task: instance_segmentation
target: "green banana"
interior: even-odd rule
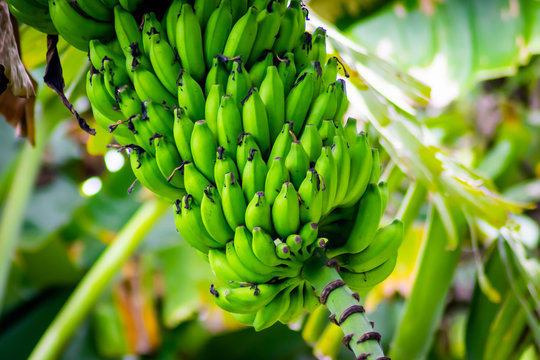
[[[315,169],[322,178],[323,182],[323,216],[329,213],[334,205],[335,198],[338,186],[338,171],[331,147],[324,146],[320,156],[315,165]]]
[[[269,204],[273,204],[275,199],[278,195],[282,188],[282,184],[289,181],[290,179],[288,170],[283,159],[279,157],[275,157],[272,161],[269,167],[267,175],[265,182],[265,192],[267,200]]]
[[[309,100],[313,97],[315,82],[314,77],[312,73],[305,73],[299,77],[287,96],[285,104],[285,118],[287,122],[293,122],[293,132],[298,136],[304,124],[308,112],[310,108],[311,101]]]
[[[258,91],[254,88],[250,88],[245,99],[242,101],[243,109],[242,117],[243,123],[243,129],[244,131],[252,134],[258,145],[260,150],[263,154],[266,154],[270,147],[270,137],[269,132],[268,119],[265,105],[260,96]]]
[[[191,138],[190,148],[191,148],[194,163],[204,176],[212,182],[214,182],[214,160],[217,149],[217,145],[212,132],[204,119],[195,122]]]
[[[203,223],[207,231],[214,240],[224,246],[228,241],[233,239],[234,233],[228,224],[224,215],[220,197],[219,194],[214,186],[207,186],[204,191],[204,196],[201,205],[201,215]]]
[[[280,62],[278,65],[278,72],[282,80],[283,85],[284,89],[284,96],[286,97],[289,93],[297,77],[296,74],[297,69],[294,60],[294,54],[289,52],[284,55],[282,59],[278,57],[278,59]]]
[[[336,135],[336,127],[334,121],[331,119],[324,119],[320,125],[319,132],[319,134],[323,143],[323,146],[332,146],[333,142],[334,135]]]
[[[176,228],[183,239],[191,246],[202,253],[206,254],[209,253],[209,247],[199,240],[198,236],[194,232],[187,220],[189,218],[182,215],[182,209],[184,206],[183,201],[177,200],[175,203],[177,209],[174,216]],[[211,268],[214,269],[214,267]]]
[[[217,156],[215,161],[214,170],[214,176],[216,187],[221,196],[226,173],[232,173],[235,179],[240,179],[239,174],[235,163],[229,155],[225,154],[225,149],[221,146],[217,146]]]
[[[111,97],[106,88],[104,82],[104,76],[95,69],[90,69],[87,74],[86,87],[87,96],[94,105],[94,108],[112,120],[124,120],[126,119],[121,112],[117,111],[118,106],[114,97]]]
[[[184,182],[185,188],[187,193],[192,195],[199,205],[201,203],[204,195],[204,191],[206,187],[212,185],[208,179],[200,172],[192,162],[188,161],[184,161],[180,170],[181,170],[184,177]]]
[[[336,87],[337,107],[336,114],[331,118],[336,119],[343,119],[344,116],[347,110],[349,105],[349,101],[346,92],[346,85],[344,79],[339,79],[334,83],[336,83]]]
[[[285,103],[283,82],[279,74],[278,69],[274,66],[269,66],[266,70],[266,75],[260,86],[260,96],[266,108],[268,117],[268,124],[271,143],[274,143],[279,134],[283,128],[285,117]]]
[[[257,9],[251,6],[238,21],[234,25],[230,31],[223,53],[227,57],[232,58],[237,57],[244,61],[248,60],[256,38],[258,26],[257,19]]]
[[[157,19],[155,12],[148,12],[144,14],[141,32],[142,46],[146,55],[150,54],[151,41],[151,37],[155,34],[160,34],[164,31],[162,31],[161,23]]]
[[[369,184],[359,203],[356,217],[354,224],[347,241],[343,246],[336,248],[327,250],[327,257],[333,257],[347,253],[355,254],[360,252],[367,248],[373,241],[375,235],[382,215],[381,209],[382,203],[382,199],[380,190],[378,186],[374,184]]]
[[[314,165],[322,152],[323,142],[316,125],[308,123],[304,128],[301,136],[300,141],[304,149],[307,154],[309,159],[310,165]]]
[[[356,203],[365,191],[370,179],[374,160],[372,154],[372,150],[369,144],[366,133],[362,133],[361,135],[355,136],[353,140],[348,142],[351,161],[350,170],[350,179],[354,179],[354,181],[349,181],[348,188],[345,196],[340,205],[344,207],[349,207]]]
[[[168,42],[173,49],[177,49],[176,40],[176,30],[178,19],[179,18],[182,6],[188,1],[186,0],[173,0],[171,4],[170,4],[164,17],[166,33]]]
[[[218,249],[210,249],[208,252],[208,257],[210,265],[211,270],[215,275],[222,283],[234,285],[241,281],[241,277],[229,263],[224,252]],[[238,309],[235,310],[238,311]]]
[[[293,139],[290,133],[292,130],[292,123],[288,122],[283,125],[283,126],[280,132],[277,137],[273,143],[272,149],[268,158],[270,159],[274,159],[278,157],[285,159],[290,149]]]
[[[344,270],[340,272],[341,277],[352,290],[358,292],[360,296],[364,296],[371,288],[383,281],[393,272],[397,261],[397,252],[385,262],[377,267],[367,272],[361,273],[357,273]]]
[[[318,223],[312,222],[311,223],[307,223],[303,225],[299,232],[302,239],[302,246],[301,253],[303,254],[303,258],[306,259],[310,256],[309,250],[308,248],[316,241],[319,231]]]
[[[339,61],[337,57],[334,56],[329,58],[323,70],[323,83],[325,87],[327,87],[331,84],[335,83],[337,79],[338,71],[338,67]],[[336,102],[336,107],[337,105],[337,100]]]
[[[342,267],[350,271],[358,273],[367,272],[381,265],[393,256],[398,250],[403,239],[403,224],[400,220],[395,220],[386,226],[379,229],[376,234],[371,244],[364,250],[355,254],[347,254],[341,255],[336,258]]]
[[[302,246],[302,239],[300,235],[294,234],[290,234],[285,240],[285,242],[293,254],[296,254],[301,250]]]
[[[221,248],[222,244],[219,243],[213,239],[207,231],[204,224],[202,219],[200,206],[200,202],[196,202],[194,197],[190,194],[188,194],[183,197],[182,201],[182,205],[181,212],[184,225],[188,227],[197,240],[203,242],[203,244],[210,248]]]
[[[173,131],[175,143],[177,148],[180,155],[184,161],[193,161],[193,158],[190,145],[191,143],[191,138],[194,126],[193,122],[188,116],[183,108],[174,108],[174,118]]]
[[[303,281],[291,291],[290,296],[290,300],[289,305],[287,309],[283,315],[278,320],[284,324],[288,324],[297,321],[300,317],[302,315],[304,302],[303,299],[303,293],[304,283]]]
[[[204,80],[206,72],[206,68],[203,55],[203,50],[202,31],[197,17],[193,11],[191,4],[183,4],[181,9],[180,16],[177,22],[176,33],[176,44],[178,53],[181,60],[182,67],[196,80],[200,82]]]
[[[232,71],[231,71],[227,81],[226,94],[231,96],[234,100],[235,103],[238,108],[241,108],[242,102],[246,96],[248,92],[251,87],[251,80],[249,74],[245,68],[241,59],[236,59],[232,65]]]
[[[224,53],[224,51],[228,35],[230,32],[233,24],[231,0],[221,0],[219,6],[211,14],[206,25],[204,36],[204,54],[207,68],[210,68],[216,56]]]
[[[49,0],[49,14],[56,29],[61,36],[71,45],[83,51],[88,51],[88,45],[90,40],[95,39],[106,40],[110,39],[113,33],[113,24],[109,22],[102,22],[82,15],[77,5],[68,0]]]
[[[150,128],[156,133],[168,136],[172,139],[173,138],[174,120],[174,116],[171,110],[165,107],[161,104],[156,104],[151,101],[145,101],[141,103],[141,110],[142,120],[148,120]]]
[[[178,188],[184,188],[184,182],[182,176],[176,169],[181,166],[182,160],[178,152],[172,139],[162,136],[158,137],[154,136],[154,141],[156,157],[156,162],[164,178],[172,185]]]
[[[273,229],[271,217],[271,206],[266,199],[264,191],[258,191],[253,197],[247,206],[245,214],[245,222],[246,226],[250,231],[254,231],[255,228],[259,228],[263,229],[266,233],[271,234],[274,232]]]
[[[138,50],[142,52],[142,37],[137,22],[131,13],[122,8],[120,5],[114,6],[114,29],[122,50],[126,57],[132,54],[133,45],[138,46]]]
[[[294,50],[294,55],[295,63],[296,67],[299,72],[303,71],[310,63],[310,57],[309,55],[311,51],[312,47],[312,34],[306,31],[301,36],[300,41],[301,45],[297,46]]]
[[[226,65],[229,60],[223,56],[217,55],[211,62],[205,83],[205,95],[208,97],[212,87],[217,84],[221,85],[223,92],[227,85],[229,74]]]
[[[267,52],[266,55],[263,54],[258,61],[253,64],[249,71],[249,76],[251,81],[252,87],[259,89],[266,75],[267,68],[270,66],[273,66],[273,60],[274,56],[271,52]]]
[[[178,79],[177,84],[178,85],[177,89],[178,103],[180,107],[184,108],[188,116],[194,121],[203,120],[205,116],[205,97],[202,89],[190,72],[181,69]]]
[[[351,157],[348,146],[343,136],[339,135],[335,135],[333,140],[332,151],[333,157],[336,163],[336,166],[338,170],[338,186],[334,203],[336,206],[341,204],[347,194],[350,177],[351,167]],[[357,179],[353,179],[353,181],[358,181]]]
[[[226,311],[234,311],[242,314],[253,313],[265,306],[274,299],[276,295],[290,284],[290,280],[285,282],[278,284],[259,284],[251,286],[241,286],[233,289],[226,287],[216,287],[215,289],[217,293],[215,301],[220,307],[223,302],[227,308],[223,307]]]
[[[195,0],[193,7],[196,15],[198,19],[202,30],[203,30],[208,22],[210,17],[214,10],[219,6],[220,0]]]
[[[144,101],[147,100],[151,100],[155,103],[160,104],[160,103],[171,108],[177,105],[177,101],[176,97],[169,93],[154,73],[140,66],[136,66],[134,69],[133,78],[133,84],[136,92],[140,99]]]
[[[284,183],[280,192],[273,203],[272,210],[272,218],[275,230],[280,237],[285,238],[289,235],[294,233],[298,228],[300,224],[299,215],[300,217],[300,209],[298,195],[292,183],[287,182]]]
[[[237,144],[238,138],[242,132],[242,121],[240,112],[235,102],[232,97],[228,95],[224,95],[221,99],[221,104],[218,110],[217,117],[217,128],[219,144],[224,148],[229,156],[234,160],[236,160],[237,154]]]
[[[167,202],[172,203],[183,194],[182,190],[176,188],[167,182],[165,178],[162,176],[154,158],[150,154],[140,147],[135,145],[129,145],[128,148],[131,149],[130,162],[133,172],[142,185],[162,198],[164,198]]]
[[[130,12],[134,12],[143,2],[145,0],[119,0],[119,4],[126,10]]]
[[[232,1],[232,9],[231,9],[233,17],[233,22],[235,22],[244,14],[248,8],[248,0],[236,0]]]
[[[164,33],[151,33],[149,37],[150,44],[148,52],[150,61],[157,77],[165,87],[169,93],[174,94],[178,92],[176,81],[180,73],[180,64],[172,46],[165,40]]]
[[[296,140],[292,142],[291,147],[287,156],[285,160],[285,164],[290,173],[291,181],[294,184],[295,188],[299,188],[303,181],[305,177],[306,172],[309,168],[309,158],[302,145],[299,141]]]
[[[371,174],[370,176],[369,183],[374,184],[378,183],[379,181],[380,176],[381,172],[380,159],[379,150],[376,148],[372,148],[372,157],[373,157]]]
[[[326,31],[323,27],[319,27],[314,31],[312,39],[312,50],[310,54],[310,61],[317,61],[322,64],[326,64]]]
[[[290,260],[292,259],[292,255],[290,250],[287,244],[283,242],[279,239],[275,239],[277,240],[274,240],[276,256],[283,260]]]
[[[350,145],[354,143],[355,139],[356,141],[358,137],[357,124],[357,120],[354,118],[349,117],[346,122],[345,126],[344,127],[344,135],[348,144]],[[364,136],[365,134],[363,133],[359,136]]]
[[[256,272],[244,264],[240,256],[236,251],[233,240],[227,243],[225,247],[225,252],[228,263],[232,266],[237,274],[241,276],[240,280],[247,283],[256,284],[260,284],[265,283],[271,280],[274,276],[272,273],[268,274],[263,274]],[[236,231],[235,236],[236,238]]]
[[[260,153],[259,148],[253,136],[249,133],[241,133],[239,137],[238,147],[236,153],[236,161],[239,173],[243,174],[244,168],[248,160],[251,155],[253,149]]]
[[[250,64],[254,64],[263,53],[265,50],[271,50],[278,34],[281,23],[281,10],[282,4],[276,1],[272,1],[266,8],[256,8],[260,10],[257,16],[257,22],[258,24],[256,37],[252,47],[248,62]]]
[[[299,30],[299,25],[297,22],[297,18],[296,9],[288,7],[285,11],[281,18],[281,22],[278,34],[272,48],[275,53],[279,56],[281,56],[287,52],[293,50],[294,45],[298,38],[295,37]],[[301,29],[302,33],[304,32],[304,29]]]
[[[125,60],[125,57],[121,49],[120,44],[117,39],[112,40],[106,43],[96,39],[89,41],[89,54],[90,60],[94,68],[103,71],[103,63],[106,58],[113,61],[116,64],[124,64]]]
[[[244,215],[247,207],[242,189],[234,175],[230,172],[225,174],[223,186],[221,194],[222,198],[222,203],[223,209],[227,222],[232,229],[236,229],[236,227],[244,224]]]
[[[313,124],[318,127],[321,125],[321,122],[326,119],[332,119],[337,109],[337,99],[335,91],[335,84],[333,83],[327,86],[327,90],[318,95],[310,109],[309,114],[306,121],[307,124]]]
[[[250,152],[242,173],[242,187],[247,201],[250,201],[254,197],[257,192],[264,190],[266,177],[268,171],[267,166],[258,150],[254,149],[250,149]]]
[[[302,223],[312,222],[317,223],[321,219],[322,215],[323,195],[321,187],[321,181],[319,175],[314,168],[309,168],[299,188],[298,192],[301,200],[300,203],[300,219]]]
[[[223,97],[224,93],[224,89],[222,85],[218,84],[213,84],[207,96],[205,104],[205,118],[207,122],[208,126],[212,132],[216,141],[219,141],[218,132],[217,119],[222,97]]]
[[[260,331],[265,329],[271,326],[278,321],[281,316],[285,313],[289,306],[290,302],[290,292],[293,290],[289,287],[281,292],[268,304],[264,307],[257,311],[257,313],[253,322],[253,326],[256,331]]]

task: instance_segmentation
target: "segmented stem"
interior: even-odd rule
[[[314,254],[313,259],[304,265],[303,275],[314,287],[321,301],[331,312],[330,320],[338,324],[342,329],[345,336],[343,340],[344,345],[354,352],[358,359],[385,359],[382,348],[379,343],[381,335],[374,331],[372,324],[368,319],[365,314],[364,308],[359,304],[359,299],[358,294],[352,292],[349,288],[343,281],[335,268],[327,265],[325,257],[320,254]]]

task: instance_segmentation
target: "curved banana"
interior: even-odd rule
[[[282,80],[284,88],[284,93],[285,97],[287,97],[297,77],[296,75],[297,71],[296,66],[294,60],[294,54],[289,52],[282,57],[277,59],[281,62],[278,65],[278,72]]]
[[[279,74],[277,67],[273,66],[269,66],[266,70],[266,75],[260,86],[260,96],[266,108],[268,117],[268,124],[271,143],[274,143],[279,134],[283,128],[285,117],[285,103],[283,82]]]
[[[364,296],[371,288],[383,281],[393,272],[397,261],[397,251],[394,255],[385,262],[377,267],[367,272],[359,273],[352,272],[345,270],[341,270],[340,274],[342,278],[353,291],[358,292],[360,296]]]
[[[210,64],[208,73],[206,77],[205,86],[205,94],[208,98],[212,87],[217,84],[221,85],[222,91],[224,92],[226,88],[229,76],[229,73],[226,66],[229,60],[223,56],[219,55],[214,57]]]
[[[216,187],[220,195],[222,195],[222,191],[225,180],[225,173],[232,173],[235,179],[240,179],[239,175],[238,170],[235,163],[230,156],[225,153],[225,149],[221,146],[218,146],[217,151],[217,156],[215,161],[214,170],[214,176]]]
[[[154,141],[156,158],[156,162],[164,178],[172,185],[178,188],[184,188],[184,183],[183,178],[177,168],[181,166],[182,160],[178,152],[172,139],[163,136],[157,137],[154,136]]]
[[[218,124],[217,120],[219,108],[220,108],[221,100],[224,94],[224,87],[219,84],[213,84],[207,96],[205,104],[205,118],[207,122],[208,126],[212,132],[216,141],[220,140],[219,139],[218,132]]]
[[[226,89],[226,94],[231,96],[233,98],[236,105],[240,109],[243,104],[242,103],[248,92],[251,87],[251,80],[249,74],[245,68],[241,59],[235,59],[232,64],[232,70],[229,75],[227,82]]]
[[[313,97],[315,82],[313,73],[305,73],[299,77],[287,96],[285,104],[285,120],[293,123],[293,133],[298,136],[303,126],[311,104],[311,98]]]
[[[299,187],[298,193],[300,197],[300,219],[302,223],[313,222],[318,223],[322,216],[323,195],[321,187],[321,181],[319,175],[314,168],[310,168],[308,171]]]
[[[218,7],[211,14],[208,20],[204,34],[204,54],[207,68],[210,68],[216,56],[224,53],[224,49],[227,41],[228,35],[230,33],[233,23],[231,0],[221,0]]]
[[[201,203],[204,195],[204,191],[206,187],[212,185],[208,180],[196,167],[193,163],[189,161],[185,161],[182,165],[181,170],[184,177],[184,185],[186,190],[197,202],[199,204]]]
[[[310,164],[315,164],[321,153],[323,145],[323,142],[316,125],[307,123],[303,130],[300,141],[309,158]]]
[[[194,121],[203,120],[205,116],[205,101],[204,92],[191,73],[190,73],[184,69],[180,71],[177,82],[178,88],[177,86],[178,103],[180,107],[184,108],[188,116]]]
[[[272,160],[270,164],[265,182],[265,193],[269,204],[273,204],[275,199],[278,195],[282,188],[282,184],[289,181],[290,179],[288,170],[285,165],[285,161],[281,157],[277,157]]]
[[[177,101],[176,97],[169,93],[154,73],[141,66],[135,66],[133,74],[133,84],[136,92],[140,99],[144,101],[147,100],[152,100],[156,105],[160,103],[171,108],[177,105]]]
[[[333,140],[332,151],[333,157],[336,163],[336,166],[338,170],[338,186],[334,203],[337,206],[341,204],[347,194],[349,182],[352,179],[352,181],[358,181],[358,179],[353,178],[350,177],[351,167],[351,157],[348,146],[343,136],[339,135],[335,135]]]
[[[225,174],[225,177],[221,194],[222,196],[222,205],[225,216],[229,225],[232,229],[236,229],[236,227],[244,224],[244,217],[246,209],[246,204],[243,192],[241,187],[237,180],[231,172]]]
[[[189,0],[173,0],[169,6],[164,16],[164,27],[166,31],[167,39],[172,48],[176,50],[177,49],[176,40],[176,29],[182,6]]]
[[[243,108],[242,116],[244,133],[245,132],[251,133],[258,145],[260,150],[263,154],[267,154],[270,147],[270,138],[268,120],[265,104],[263,102],[258,91],[254,88],[250,88],[246,96],[242,102]]]
[[[193,161],[193,158],[191,150],[191,138],[194,126],[193,122],[188,116],[183,108],[178,108],[174,109],[174,118],[173,131],[175,143],[177,148],[180,155],[184,161]]]
[[[318,127],[319,127],[324,119],[333,119],[337,109],[337,97],[335,91],[335,83],[328,85],[327,90],[318,95],[310,109],[308,117],[306,121],[307,124],[313,124]]]
[[[281,9],[283,5],[276,1],[272,1],[264,8],[256,7],[260,10],[257,16],[257,22],[258,24],[256,37],[249,57],[248,63],[251,64],[255,63],[265,50],[271,50],[275,41],[281,25]]]
[[[338,171],[331,147],[324,146],[320,156],[315,165],[315,169],[322,178],[323,182],[323,216],[329,213],[334,205],[335,198],[338,186]]]
[[[281,22],[278,34],[272,48],[275,53],[279,56],[281,56],[285,53],[291,51],[297,39],[296,36],[299,30],[299,25],[297,22],[297,10],[288,6],[281,18]],[[304,32],[304,29],[301,29],[302,33]]]
[[[310,166],[309,162],[309,158],[302,145],[299,141],[296,140],[292,142],[291,147],[289,151],[285,160],[285,164],[290,173],[291,181],[294,184],[295,188],[299,188],[303,181]]]
[[[264,191],[266,177],[268,170],[267,166],[261,156],[260,152],[255,149],[250,149],[250,152],[242,173],[242,187],[247,201],[251,201],[257,192]]]
[[[290,133],[292,130],[292,123],[288,122],[283,125],[283,126],[277,137],[274,142],[268,159],[274,159],[278,157],[285,159],[288,153],[292,143],[293,139]]]
[[[234,25],[230,31],[223,52],[224,55],[230,58],[238,57],[244,61],[248,60],[256,38],[258,25],[257,20],[257,16],[258,12],[256,8],[250,7],[238,21]],[[238,0],[234,1],[238,3]]]
[[[182,5],[182,6],[176,29],[176,45],[179,56],[181,60],[182,67],[189,72],[194,79],[198,81],[203,81],[206,73],[206,68],[203,55],[203,48],[202,33],[197,16],[195,14],[191,5],[186,3]]]
[[[224,95],[221,99],[221,104],[218,110],[217,117],[217,128],[219,144],[224,148],[229,156],[234,160],[236,160],[237,155],[237,144],[238,138],[242,132],[242,121],[240,112],[235,102],[232,97],[228,95]]]
[[[217,149],[217,145],[212,132],[204,119],[195,122],[190,142],[194,165],[199,169],[204,176],[212,182],[214,182],[214,160]]]
[[[290,293],[293,289],[293,287],[289,287],[282,291],[268,304],[264,307],[257,311],[257,313],[253,322],[253,326],[256,331],[260,331],[265,329],[271,326],[278,321],[281,317],[287,310],[289,306],[290,302]]]
[[[126,56],[133,55],[132,52],[133,46],[136,46],[141,53],[144,49],[142,47],[142,37],[137,22],[131,13],[122,8],[122,6],[118,5],[114,7],[114,29],[122,50]]]
[[[267,68],[273,65],[274,55],[270,52],[266,52],[266,55],[263,54],[251,67],[249,71],[249,76],[251,81],[252,87],[259,89],[266,75]]]
[[[335,122],[331,119],[324,119],[320,125],[319,130],[319,134],[323,143],[323,146],[332,146],[333,142],[334,135],[336,134],[336,127]]]
[[[252,153],[252,149],[253,149],[260,153],[259,148],[253,136],[249,133],[241,133],[239,136],[239,140],[237,149],[236,154],[236,161],[239,172],[243,175],[244,168],[248,160]]]
[[[355,136],[353,140],[348,142],[351,165],[350,166],[350,179],[354,179],[354,181],[349,181],[347,191],[344,198],[341,203],[341,206],[348,207],[356,204],[366,189],[368,185],[371,176],[373,161],[372,150],[368,141],[366,133],[362,133],[362,134]]]
[[[180,64],[174,50],[169,43],[165,39],[165,35],[161,32],[151,32],[149,39],[150,44],[148,52],[150,61],[157,77],[170,94],[176,94],[178,90],[176,80],[180,73]]]
[[[278,320],[284,324],[288,324],[296,321],[302,315],[304,303],[303,299],[303,295],[304,281],[303,281],[291,291],[290,296],[290,300],[289,305],[287,309],[283,315]]]
[[[224,251],[220,249],[210,249],[208,252],[208,256],[209,262],[211,269],[214,274],[221,282],[225,284],[229,284],[233,286],[238,283],[242,281],[240,275],[236,272],[231,264],[229,264]],[[221,305],[225,305],[225,303]]]
[[[207,231],[214,240],[222,245],[224,245],[234,237],[234,232],[227,223],[223,210],[221,200],[219,194],[214,186],[205,187],[204,196],[201,205],[201,215],[203,223]]]

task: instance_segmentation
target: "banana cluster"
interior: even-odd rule
[[[325,29],[319,28],[312,33],[304,31],[307,12],[299,0],[173,0],[164,14],[147,10],[140,22],[125,1],[91,1],[103,10],[101,15],[82,1],[50,0],[51,19],[59,33],[77,47],[88,49],[92,66],[87,76],[87,92],[97,124],[111,131],[123,149],[129,149],[132,169],[141,184],[176,207],[175,221],[179,232],[185,240],[207,258],[213,271],[222,284],[211,289],[217,304],[260,331],[278,321],[288,323],[299,318],[304,309],[310,311],[320,304],[311,285],[302,279],[302,266],[318,248],[325,250],[338,266],[345,281],[356,291],[364,292],[388,276],[394,268],[403,230],[400,221],[378,228],[388,197],[386,183],[379,183],[380,168],[378,152],[370,147],[366,133],[358,133],[355,119],[343,121],[348,105],[344,80],[337,79],[339,62],[335,56],[327,59]],[[95,33],[82,35],[88,29],[73,30],[79,17],[66,15],[61,20],[53,14],[66,6],[80,15],[101,22]]]

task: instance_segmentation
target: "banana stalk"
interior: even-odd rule
[[[354,352],[358,359],[375,359],[384,358],[384,353],[379,343],[380,339],[380,335],[374,331],[371,324],[367,318],[357,296],[346,286],[335,268],[327,266],[324,262],[324,257],[313,256],[311,260],[305,264],[303,271],[303,277],[311,283],[320,297],[322,303],[324,303],[331,313],[331,317],[335,319],[345,335],[344,340],[344,344]],[[341,285],[336,288],[335,285]]]

